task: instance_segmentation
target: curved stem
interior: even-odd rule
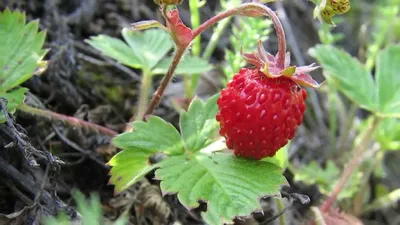
[[[261,12],[270,17],[275,27],[278,39],[277,66],[283,68],[285,61],[286,47],[285,34],[282,26],[276,13],[268,7],[259,3],[246,3],[234,8],[230,9],[220,13],[206,21],[202,24],[196,29],[192,31],[192,40],[209,28],[218,22],[228,17],[236,15],[240,15],[252,17],[261,15]],[[158,104],[167,86],[172,78],[176,68],[179,63],[181,58],[186,50],[187,46],[182,47],[178,47],[176,51],[172,62],[167,72],[156,91],[143,117],[145,120],[145,116],[152,114],[155,108]],[[166,9],[165,7],[161,9],[161,10],[164,17],[167,21],[166,13]]]
[[[143,117],[143,121],[144,120],[146,115],[151,115],[158,104],[165,90],[171,79],[178,64],[186,49],[187,48],[178,48],[176,52],[175,53],[173,60],[167,72],[167,73],[162,80],[159,86],[154,94],[152,99]]]
[[[378,126],[380,121],[380,118],[376,116],[375,115],[373,121],[366,132],[362,138],[360,143],[354,151],[353,157],[345,169],[339,181],[334,188],[334,189],[327,200],[325,201],[321,207],[321,211],[323,212],[327,212],[335,201],[336,201],[337,197],[345,185],[352,174],[359,164],[362,157],[361,156],[364,151],[366,147],[370,142],[374,132]]]
[[[219,21],[231,16],[237,15],[241,15],[250,16],[255,13],[259,14],[259,11],[262,11],[265,15],[269,16],[273,23],[277,34],[278,40],[277,66],[284,68],[286,49],[286,43],[284,30],[282,25],[276,13],[268,7],[264,5],[257,3],[246,3],[234,8],[230,9],[220,13],[206,21],[196,29],[193,32],[193,39],[204,31],[212,26]]]
[[[74,117],[68,116],[47,110],[32,107],[26,104],[21,104],[17,109],[24,112],[45,118],[51,120],[56,120],[64,122],[69,124],[73,126],[82,127],[98,132],[111,137],[118,135],[119,134],[115,131],[105,127],[85,121]]]

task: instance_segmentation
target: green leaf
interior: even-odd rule
[[[122,35],[128,44],[135,52],[143,66],[146,70],[150,70],[159,63],[160,60],[164,58],[166,54],[170,51],[173,46],[172,40],[170,36],[166,31],[159,29],[150,29],[140,32],[131,30],[125,27],[122,31]]]
[[[329,195],[333,190],[336,184],[340,177],[341,172],[335,165],[332,161],[328,161],[326,168],[322,168],[314,161],[309,164],[301,166],[301,167],[296,169],[295,177],[295,181],[301,181],[305,183],[310,185],[317,184],[320,190],[324,194]],[[352,177],[350,178],[350,182],[346,183],[346,185],[340,193],[337,199],[342,199],[352,197],[359,189],[359,185],[362,174],[360,173],[353,173]]]
[[[111,37],[104,35],[97,35],[99,36],[94,36],[89,40],[84,41],[98,50],[103,54],[114,59],[123,64],[129,66],[133,68],[141,68],[142,66],[141,61],[140,63],[139,57],[127,44],[119,39]]]
[[[110,171],[111,177],[109,182],[115,185],[115,193],[120,193],[121,192],[144,177],[148,173],[156,167],[155,165],[150,165],[149,158],[153,153],[146,150],[133,148],[129,148],[120,152],[113,157],[108,163],[112,168]]]
[[[394,118],[386,118],[380,123],[376,133],[376,140],[380,143],[382,151],[383,150],[400,150],[400,119]]]
[[[208,202],[207,211],[202,214],[203,218],[207,223],[219,225],[224,223],[230,223],[234,216],[242,216],[250,214],[254,210],[261,209],[259,202],[260,196],[277,195],[281,184],[287,183],[284,177],[281,173],[281,169],[277,166],[267,162],[252,160],[236,157],[231,154],[207,154],[199,152],[187,159],[186,156],[174,156],[166,159],[160,163],[160,167],[155,174],[156,178],[161,180],[161,188],[164,193],[178,193],[178,198],[182,204],[189,208],[198,207],[198,200],[204,200]]]
[[[386,195],[382,197],[380,197],[376,199],[371,203],[367,205],[363,208],[363,211],[364,213],[376,210],[379,210],[386,209],[393,206],[397,205],[400,200],[400,189],[395,189]]]
[[[102,212],[100,200],[98,194],[91,194],[90,199],[86,200],[84,195],[80,192],[76,190],[74,190],[72,194],[74,198],[77,203],[77,208],[78,212],[82,215],[82,223],[86,225],[94,225],[103,224],[100,222],[102,219]]]
[[[399,73],[400,69],[400,45],[392,45],[387,48],[379,53],[377,58],[376,75],[376,79],[378,90],[379,106],[379,110],[381,114],[385,116],[389,116],[400,117],[400,77]]]
[[[158,117],[154,116],[150,116],[147,120],[147,122],[139,121],[133,122],[132,125],[134,131],[130,132],[126,132],[117,136],[113,140],[114,145],[118,147],[123,149],[130,148],[136,148],[140,149],[145,150],[151,153],[162,152],[170,155],[177,154],[182,154],[184,151],[184,145],[179,133],[171,124]]]
[[[213,68],[207,61],[201,58],[192,56],[193,57],[185,57],[178,65],[176,70],[175,71],[176,74],[196,74],[203,73],[209,71]],[[163,74],[167,73],[169,67],[172,61],[172,57],[168,57],[163,59],[157,64],[153,70],[152,69],[153,74]]]
[[[288,149],[290,145],[289,143],[285,145],[285,146],[278,150],[274,157],[267,157],[262,159],[262,161],[269,162],[274,164],[278,166],[283,170],[285,170],[289,162],[288,155]]]
[[[90,40],[84,40],[93,47],[101,51],[105,55],[114,59],[125,65],[135,68],[140,68],[149,71],[163,59],[168,52],[174,46],[170,36],[166,31],[158,29],[151,29],[143,31],[134,31],[127,28],[122,29],[122,35],[125,41],[104,35],[93,36]]]
[[[33,21],[25,25],[26,20],[25,16],[26,15],[18,11],[11,12],[11,11],[7,9],[0,13],[0,88],[0,92],[5,92],[19,85],[28,79],[33,76],[37,65],[45,55],[46,51],[42,49],[45,38],[45,32],[38,32],[38,21]]]
[[[219,128],[219,124],[215,117],[218,111],[218,107],[216,102],[219,96],[220,95],[213,95],[205,104],[199,99],[194,99],[191,103],[189,107],[188,111],[183,113],[180,118],[180,127],[182,136],[185,142],[187,151],[194,152],[199,150],[211,143],[213,134]]]
[[[20,88],[13,90],[6,93],[0,93],[0,97],[3,98],[7,99],[7,111],[11,113],[14,113],[19,105],[22,104],[25,96],[25,94],[28,89],[24,88]],[[4,113],[1,111],[0,111],[0,123],[6,122],[5,121]]]
[[[317,59],[324,69],[324,75],[332,79],[336,82],[337,88],[343,92],[347,97],[365,109],[376,112],[377,110],[377,105],[375,87],[372,77],[365,67],[356,59],[352,57],[347,53],[332,46],[328,45],[318,45],[318,46],[310,50],[310,54]]]

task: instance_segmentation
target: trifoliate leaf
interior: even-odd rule
[[[194,74],[203,73],[209,71],[213,68],[207,61],[201,58],[197,57],[193,57],[188,56],[183,59],[182,60],[178,65],[175,71],[176,74]],[[170,65],[172,61],[172,57],[168,57],[161,60],[155,67],[152,71],[153,74],[159,74],[163,75],[167,72]]]
[[[108,163],[112,168],[110,171],[111,177],[109,182],[115,185],[115,192],[119,193],[126,189],[144,177],[148,173],[156,167],[155,165],[150,165],[149,158],[153,153],[147,150],[136,148],[128,148],[115,155]]]
[[[216,120],[216,114],[218,110],[218,107],[216,102],[219,96],[220,95],[215,95],[209,99],[205,104],[199,99],[194,99],[190,105],[188,111],[183,113],[180,118],[180,125],[181,133],[188,151],[193,152],[197,151],[203,148],[211,143],[213,134],[219,128],[219,124]]]
[[[98,50],[103,54],[114,59],[123,64],[130,67],[135,68],[140,68],[142,67],[141,63],[139,59],[139,54],[132,49],[124,42],[119,39],[111,37],[104,35],[97,35],[99,36],[90,37],[92,38],[84,41]]]
[[[0,98],[5,98],[7,101],[7,111],[10,113],[14,113],[19,105],[22,104],[25,96],[25,94],[28,89],[24,88],[20,88],[4,93],[0,93]],[[0,111],[0,123],[6,122],[5,121],[4,113],[1,111]]]
[[[376,112],[377,110],[377,95],[375,85],[371,75],[367,70],[357,59],[353,58],[347,53],[332,46],[328,45],[318,45],[318,46],[310,50],[310,54],[315,58],[316,58],[323,68],[325,77],[326,76],[333,79],[336,83],[337,88],[345,94],[350,99],[362,107],[371,111]]]
[[[166,31],[159,29],[151,29],[140,32],[131,30],[125,27],[122,31],[122,35],[127,43],[136,54],[141,62],[143,67],[147,70],[151,70],[154,66],[158,64],[161,59],[170,51],[173,46],[172,40],[170,36]]]
[[[117,136],[113,140],[114,145],[118,147],[123,149],[130,148],[136,148],[140,149],[145,150],[151,153],[162,152],[170,155],[177,154],[181,154],[185,151],[183,142],[178,131],[169,123],[158,117],[154,116],[150,116],[146,122],[140,121],[132,122],[133,132],[126,132]]]
[[[0,92],[3,93],[17,86],[32,77],[38,64],[44,56],[47,51],[42,49],[45,38],[45,32],[38,32],[38,21],[33,21],[26,24],[26,15],[18,11],[11,12],[11,11],[7,9],[0,13]]]
[[[122,40],[104,35],[95,36],[88,40],[84,40],[89,44],[103,53],[103,54],[116,60],[125,65],[135,68],[140,68],[149,71],[160,62],[173,47],[173,43],[170,36],[166,31],[159,29],[150,29],[142,31],[137,31],[124,28],[122,31],[122,36],[126,42],[122,41]]]
[[[396,117],[400,117],[400,78],[399,74],[400,68],[400,45],[392,45],[379,53],[377,58],[376,75],[377,88],[379,103],[379,113],[385,116]]]
[[[208,224],[215,225],[219,225],[225,223],[230,223],[235,216],[240,216],[249,215],[251,212],[261,208],[259,201],[261,196],[277,195],[281,184],[287,183],[284,177],[281,173],[281,169],[277,166],[268,162],[258,161],[236,157],[231,154],[207,154],[202,152],[198,152],[188,158],[184,155],[180,156],[174,156],[166,159],[160,163],[160,167],[155,174],[157,179],[161,180],[161,188],[164,193],[178,193],[178,198],[182,204],[190,208],[197,207],[199,200],[207,201],[207,211],[201,215]]]
[[[320,191],[324,194],[330,194],[333,190],[336,184],[340,177],[341,173],[339,169],[335,165],[332,161],[328,161],[326,167],[327,168],[322,168],[315,162],[311,162],[310,164],[301,166],[301,167],[296,169],[295,177],[295,181],[301,181],[307,184],[318,184]],[[339,193],[338,199],[342,199],[351,197],[358,191],[361,175],[362,174],[354,173],[349,181],[346,185],[344,189]]]

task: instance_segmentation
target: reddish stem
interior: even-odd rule
[[[82,127],[86,128],[105,135],[112,137],[113,137],[119,134],[115,131],[105,127],[92,123],[73,117],[53,112],[52,111],[35,108],[25,104],[23,104],[18,107],[18,110],[31,114],[52,120],[55,120],[62,121],[69,124],[73,126]]]
[[[323,212],[327,212],[336,200],[339,194],[345,185],[352,174],[359,164],[362,158],[363,151],[366,149],[371,140],[371,138],[378,125],[380,121],[379,117],[375,117],[372,123],[364,135],[360,143],[354,151],[354,153],[353,157],[345,169],[339,181],[334,188],[334,189],[327,200],[325,201],[321,207],[321,211]]]
[[[278,17],[275,12],[268,7],[264,5],[257,3],[245,3],[235,8],[224,11],[211,18],[198,27],[197,29],[193,30],[193,35],[192,40],[209,28],[218,22],[226,18],[231,16],[238,15],[251,16],[252,13],[256,13],[258,15],[262,15],[258,12],[262,11],[266,15],[270,17],[274,25],[277,34],[278,40],[277,67],[285,68],[284,67],[286,51],[286,45],[285,34],[281,23]],[[181,58],[186,50],[187,46],[181,46],[183,47],[178,47],[173,60],[167,72],[158,88],[153,97],[148,107],[144,116],[152,114],[154,110],[158,104],[166,88],[172,78],[176,68],[179,63]],[[168,17],[166,17],[166,7],[162,8],[162,13],[166,20],[168,20]]]
[[[194,38],[218,22],[228,17],[236,15],[247,15],[251,13],[251,10],[260,11],[258,10],[264,11],[265,15],[269,16],[273,23],[277,34],[278,42],[277,65],[279,67],[284,67],[285,58],[286,52],[286,43],[284,30],[282,25],[276,13],[268,7],[264,5],[257,3],[247,3],[220,13],[206,21],[196,29],[193,32],[193,38]],[[248,13],[245,12],[248,11]]]
[[[143,117],[143,120],[145,120],[145,116],[148,115],[152,114],[154,110],[158,104],[166,88],[173,76],[175,70],[180,60],[186,49],[187,48],[178,48],[176,52],[175,53],[173,60],[167,72],[167,73],[162,80],[155,93]]]

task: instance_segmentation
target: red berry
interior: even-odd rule
[[[220,134],[225,137],[228,148],[233,149],[236,156],[259,159],[269,156],[274,156],[277,150],[287,144],[288,140],[293,138],[297,127],[302,123],[305,106],[306,92],[294,82],[286,77],[270,78],[258,70],[246,69],[242,69],[221,93],[221,95],[218,101],[219,111],[217,115],[217,119],[220,123],[221,127]]]
[[[220,133],[226,140],[227,148],[234,150],[235,155],[248,158],[253,158],[258,160],[267,156],[271,157],[292,138],[295,136],[296,129],[302,122],[304,113],[306,108],[305,101],[307,94],[305,90],[299,86],[318,87],[318,84],[310,76],[304,73],[314,70],[316,67],[311,66],[301,67],[289,67],[289,62],[287,59],[284,65],[277,65],[277,61],[275,57],[267,53],[259,45],[259,52],[252,54],[244,54],[244,58],[257,67],[253,69],[241,69],[233,78],[226,88],[221,91],[221,94],[217,102],[219,109],[216,118],[219,122],[221,127]]]

